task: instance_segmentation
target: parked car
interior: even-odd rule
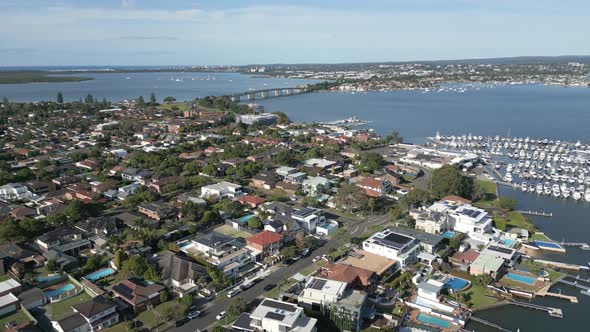
[[[270,284],[266,285],[264,288],[263,287],[264,291],[269,291],[276,287],[276,284]]]
[[[190,321],[190,319],[186,317],[185,317],[181,319],[180,319],[175,322],[175,327],[179,327],[185,324],[189,321]]]
[[[254,286],[255,282],[251,281],[253,282],[245,283],[240,286],[242,290],[246,290]]]
[[[196,311],[192,311],[188,313],[187,318],[192,319],[193,319],[201,315],[201,311],[195,310]]]
[[[315,263],[316,262],[322,259],[322,258],[321,256],[317,256],[313,258],[312,261],[313,262]]]
[[[224,318],[226,316],[226,312],[224,311],[220,312],[216,317],[216,320],[220,320]]]
[[[235,288],[233,289],[229,291],[228,290],[227,297],[231,298],[235,296],[240,293],[240,289],[239,288]]]

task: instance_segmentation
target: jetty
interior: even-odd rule
[[[578,303],[578,301],[577,297],[563,294],[559,293],[549,292],[550,285],[543,288],[535,293],[536,296],[544,297],[546,296],[564,299],[568,300],[572,303]]]
[[[563,313],[561,309],[557,308],[549,307],[531,303],[518,301],[511,299],[507,301],[513,305],[522,307],[530,309],[539,310],[547,312],[550,316],[554,317],[563,318]]]
[[[586,266],[573,264],[559,262],[546,260],[536,259],[534,259],[534,261],[544,265],[552,266],[565,269],[578,271],[581,270],[589,270],[590,268]]]
[[[563,246],[578,247],[583,250],[590,250],[590,246],[588,243],[578,242],[560,242],[559,244]]]
[[[522,210],[520,211],[516,211],[516,212],[527,215],[539,216],[546,217],[552,217],[553,215],[553,213],[552,212],[546,213],[548,212],[536,211],[526,210]]]
[[[582,291],[590,292],[590,286],[583,285],[581,284],[576,281],[571,281],[564,279],[562,279],[558,281],[560,282],[578,288],[584,290]]]
[[[513,332],[511,331],[506,329],[495,323],[490,322],[479,317],[473,316],[471,316],[470,319],[477,322],[482,324],[496,329],[500,331],[507,332]]]

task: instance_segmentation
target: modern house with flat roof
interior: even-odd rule
[[[232,328],[239,331],[255,331],[278,332],[313,332],[317,331],[316,324],[318,319],[306,317],[303,308],[291,303],[265,298],[254,310],[251,314],[243,313],[233,325]]]
[[[391,259],[397,262],[401,268],[403,268],[416,262],[420,249],[420,241],[414,237],[411,237],[391,229],[387,229],[375,234],[363,242],[362,247],[365,251]]]

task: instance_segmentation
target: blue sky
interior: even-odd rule
[[[590,29],[590,0],[411,0],[274,0],[211,0],[207,1],[169,0],[0,0],[0,66],[55,65],[175,65],[285,63],[319,63],[430,60],[535,55],[590,55],[589,33]]]

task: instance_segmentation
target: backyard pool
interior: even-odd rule
[[[254,217],[254,215],[252,214],[248,215],[246,215],[242,217],[241,217],[237,220],[241,223],[247,223],[250,219]]]
[[[449,279],[444,283],[444,287],[453,291],[458,291],[465,288],[465,287],[469,285],[469,281],[461,278],[453,277]]]
[[[519,282],[531,285],[534,285],[536,281],[536,279],[535,278],[522,275],[513,273],[509,273],[505,276],[509,279]]]
[[[86,276],[84,278],[88,280],[93,282],[103,278],[111,275],[115,273],[115,271],[111,268],[106,268],[101,270],[100,270]]]
[[[423,323],[432,325],[440,327],[445,329],[449,328],[451,324],[449,321],[423,313],[419,313],[417,317],[417,320]]]
[[[34,277],[33,280],[37,283],[43,283],[55,280],[62,278],[62,276],[58,275],[53,275],[49,276],[44,276]]]
[[[502,240],[501,243],[509,247],[512,247],[514,245],[515,241],[515,240],[507,238],[506,238]]]
[[[563,249],[563,247],[556,243],[544,241],[535,240],[531,242],[533,243],[539,247],[543,248],[543,247],[547,248],[556,249]]]
[[[443,236],[441,237],[448,239],[450,239],[454,237],[455,233],[456,232],[450,231],[446,231],[440,235]]]
[[[75,289],[75,286],[72,284],[66,284],[56,289],[48,289],[44,290],[44,295],[48,297],[55,297],[63,294],[67,292]]]

